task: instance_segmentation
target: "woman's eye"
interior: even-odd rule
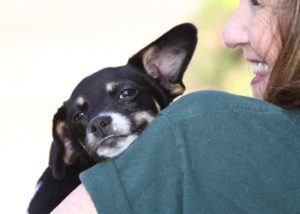
[[[259,6],[261,4],[257,1],[259,0],[251,0],[251,4],[255,6]]]
[[[80,112],[76,114],[75,115],[73,118],[74,122],[77,122],[82,120],[86,118],[86,113],[82,112]]]
[[[122,90],[119,96],[119,98],[125,100],[123,99],[128,99],[126,100],[134,98],[138,93],[139,92],[135,89],[131,88],[130,89],[126,89]]]

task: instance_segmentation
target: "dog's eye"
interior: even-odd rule
[[[86,118],[86,113],[82,112],[78,112],[80,113],[75,114],[73,118],[73,121],[76,122],[80,121]]]
[[[119,98],[124,100],[124,99],[126,100],[134,98],[138,93],[139,92],[135,89],[131,88],[127,89],[125,89],[121,91]]]

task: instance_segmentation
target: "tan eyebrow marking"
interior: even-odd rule
[[[110,82],[106,84],[106,89],[108,93],[109,91],[109,93],[113,92],[115,88],[117,85],[117,83],[115,82]]]
[[[79,96],[76,101],[76,104],[79,106],[83,106],[85,103],[85,99],[81,96]]]

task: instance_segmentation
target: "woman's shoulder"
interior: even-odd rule
[[[279,110],[279,107],[273,105],[266,102],[249,97],[241,96],[219,91],[207,90],[199,91],[190,93],[183,96],[178,99],[169,106],[166,110],[168,112],[177,111],[177,107],[183,107],[182,110],[193,111],[217,111],[238,110],[240,109],[260,111],[273,110]]]
[[[177,118],[188,117],[194,116],[198,114],[212,114],[225,112],[227,114],[236,114],[237,112],[243,114],[254,113],[250,115],[261,115],[262,113],[271,114],[269,113],[275,114],[279,116],[285,117],[300,118],[300,111],[295,111],[287,110],[283,109],[278,106],[269,103],[264,101],[259,100],[249,97],[241,96],[219,91],[207,90],[190,93],[183,96],[174,102],[160,114],[174,116]]]

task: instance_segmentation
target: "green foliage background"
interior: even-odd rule
[[[252,77],[249,66],[243,58],[241,51],[235,51],[224,47],[222,39],[222,32],[228,20],[233,13],[237,5],[238,1],[234,0],[202,0],[195,17],[193,17],[194,22],[198,28],[199,34],[198,45],[188,72],[186,73],[185,80],[187,87],[187,92],[198,90],[209,89],[223,90],[228,92],[242,95],[251,96],[250,82]]]

